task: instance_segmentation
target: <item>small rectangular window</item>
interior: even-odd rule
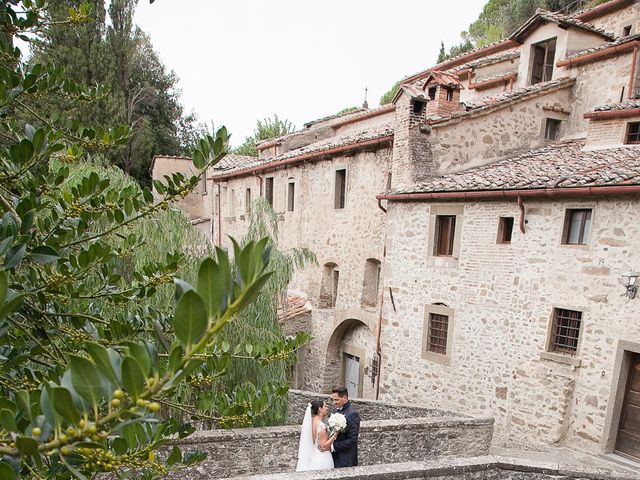
[[[451,88],[447,87],[446,90],[446,100],[448,101],[452,101],[453,99],[453,93],[455,91]]]
[[[453,252],[456,217],[455,215],[436,215],[435,236],[435,249],[434,254],[437,256],[452,256]]]
[[[247,188],[245,192],[245,212],[246,216],[251,214],[252,200],[251,189]]]
[[[229,201],[228,205],[229,209],[228,214],[229,217],[234,217],[236,213],[235,194],[235,190],[231,188],[229,195]]]
[[[441,314],[429,313],[428,331],[428,335],[426,347],[427,351],[439,354],[446,355],[447,351],[447,341],[449,317]]]
[[[578,245],[587,243],[589,234],[592,214],[592,209],[568,209],[566,212],[564,230],[563,244]]]
[[[630,35],[631,33],[632,25],[628,25],[623,27],[622,37],[626,37]]]
[[[500,217],[499,221],[497,243],[500,244],[510,244],[511,242],[514,221],[514,217]]]
[[[575,355],[577,351],[580,329],[582,312],[565,309],[555,308],[553,315],[553,321],[550,339],[550,352]]]
[[[346,169],[340,169],[336,170],[335,177],[335,186],[334,209],[341,209],[345,208],[346,181]]]
[[[626,139],[625,143],[630,144],[640,144],[640,122],[629,122],[627,125],[627,130]]]
[[[269,177],[265,179],[265,199],[273,209],[273,197],[274,183],[274,179],[273,177]]]
[[[289,182],[288,187],[287,208],[288,211],[294,211],[295,187],[295,182]]]
[[[430,100],[435,100],[436,96],[436,92],[437,86],[433,86],[428,88],[428,96]]]
[[[556,38],[552,38],[552,39],[532,45],[532,54],[531,77],[530,84],[535,84],[552,80],[556,46]]]
[[[548,140],[557,140],[559,136],[559,133],[561,121],[557,119],[547,118],[545,125],[545,134],[544,138]]]

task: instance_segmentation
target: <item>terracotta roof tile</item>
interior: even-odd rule
[[[284,304],[280,301],[277,307],[277,314],[279,323],[282,324],[294,318],[310,313],[312,310],[311,304],[305,296],[293,293],[288,295]]]
[[[640,184],[640,148],[636,146],[624,146],[593,150],[584,150],[585,139],[579,139],[552,144],[494,163],[460,172],[437,177],[432,180],[394,193],[411,193],[533,189],[568,187],[634,185]]]
[[[346,133],[342,135],[325,139],[297,149],[291,150],[277,156],[262,160],[258,160],[253,157],[256,162],[252,164],[245,164],[228,170],[215,172],[212,176],[214,177],[220,174],[239,173],[248,168],[259,165],[268,168],[270,164],[276,163],[280,161],[306,154],[313,153],[318,153],[335,148],[377,139],[393,135],[393,129],[390,124],[384,124],[374,128],[370,128]]]
[[[424,85],[429,84],[444,85],[451,86],[455,86],[462,87],[459,77],[454,73],[449,73],[441,71],[433,70],[426,78],[423,83]]]
[[[609,104],[595,107],[593,111],[604,111],[623,110],[640,109],[640,99],[630,99],[632,100],[627,100],[617,103]]]
[[[428,118],[428,123],[434,124],[450,120],[456,119],[506,104],[519,101],[524,100],[532,96],[536,96],[545,92],[568,87],[574,84],[576,79],[569,77],[563,77],[547,82],[543,82],[518,89],[510,91],[503,92],[495,96],[485,97],[479,99],[462,102],[465,109],[447,116],[432,116]]]
[[[231,154],[227,154],[221,161],[214,165],[213,169],[217,171],[223,170],[227,170],[243,166],[247,166],[261,161],[257,157]]]
[[[619,38],[612,42],[605,43],[597,46],[573,52],[569,55],[566,56],[564,60],[569,60],[573,58],[582,56],[590,53],[594,53],[608,48],[620,45],[640,39],[640,34],[636,34],[625,37]]]
[[[509,37],[511,40],[522,41],[530,31],[536,28],[538,24],[542,21],[552,22],[557,24],[562,27],[571,26],[586,31],[597,34],[609,40],[614,40],[616,36],[590,24],[560,13],[547,11],[539,8],[534,15]]]
[[[516,50],[512,50],[514,51],[509,51],[495,55],[490,56],[466,63],[460,66],[459,66],[447,71],[450,72],[455,73],[471,68],[479,68],[492,65],[506,61],[518,58],[520,57],[520,51]]]

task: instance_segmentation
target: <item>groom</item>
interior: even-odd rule
[[[349,467],[358,465],[357,452],[357,446],[360,422],[360,417],[357,411],[348,399],[348,390],[344,387],[337,387],[332,390],[332,399],[334,404],[337,408],[337,412],[343,414],[346,418],[347,425],[345,430],[340,432],[337,437],[331,448],[335,468]]]

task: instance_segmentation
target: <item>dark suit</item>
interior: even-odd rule
[[[346,429],[338,434],[337,438],[333,444],[333,449],[332,453],[335,468],[349,467],[358,465],[357,452],[357,444],[359,432],[360,421],[360,417],[357,411],[351,402],[347,402],[342,408],[337,410],[337,413],[342,413],[346,418],[347,424]]]

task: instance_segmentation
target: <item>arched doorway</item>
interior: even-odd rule
[[[330,391],[333,386],[342,385],[347,387],[350,397],[374,398],[375,394],[375,385],[371,377],[371,362],[377,357],[375,348],[376,342],[372,326],[360,320],[352,318],[347,318],[338,324],[334,330],[328,342],[326,350],[325,372],[323,386],[323,391]]]

